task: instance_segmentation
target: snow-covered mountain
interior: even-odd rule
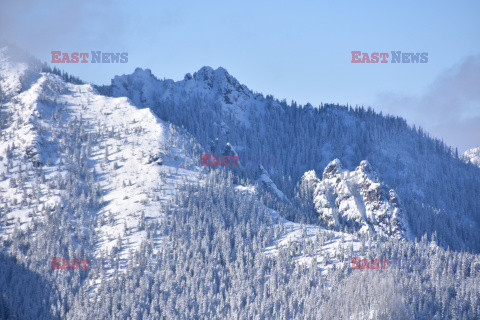
[[[0,50],[0,319],[179,319],[281,318],[286,319],[382,318],[395,319],[452,317],[473,319],[479,314],[477,301],[480,272],[478,254],[461,252],[478,250],[480,170],[454,157],[449,147],[427,137],[422,131],[408,127],[403,119],[375,114],[372,110],[326,105],[319,108],[286,103],[251,91],[223,69],[203,68],[179,81],[157,79],[149,70],[136,69],[133,74],[114,77],[110,86],[79,85],[77,80],[5,48]],[[201,154],[240,157],[236,167],[201,167]],[[53,257],[68,261],[86,257],[91,263],[88,269],[52,269]],[[359,285],[371,289],[357,291],[350,301],[353,306],[339,310],[337,301]],[[390,260],[391,269],[365,270],[378,259]],[[352,258],[362,260],[363,270],[352,270]],[[370,290],[385,299],[372,304]],[[109,265],[94,263],[108,257]],[[440,303],[436,292],[446,292]]]
[[[32,261],[30,257],[21,257],[20,260],[42,270],[49,267],[49,258],[59,256],[86,256],[92,261],[108,258],[118,263],[119,269],[125,271],[133,253],[138,252],[144,243],[152,240],[154,253],[164,237],[150,233],[149,227],[161,224],[174,198],[185,184],[206,182],[200,178],[206,171],[200,165],[199,151],[219,152],[223,155],[238,156],[233,145],[218,138],[203,149],[188,132],[160,119],[148,108],[140,108],[130,103],[144,98],[127,99],[115,91],[119,97],[109,97],[98,93],[96,88],[89,84],[80,85],[66,82],[57,75],[40,71],[38,67],[26,62],[15,62],[9,55],[8,48],[0,50],[2,95],[0,161],[0,239],[6,243],[25,234],[40,238],[39,224],[53,234],[55,227],[72,231],[67,238],[51,239],[40,239],[46,246],[41,252],[47,255],[39,261]],[[256,99],[222,69],[204,68],[184,81],[199,81],[186,85],[191,90],[219,98],[210,92],[208,88],[224,92],[242,91],[245,95],[230,95],[231,101],[241,101],[247,105],[246,99]],[[275,241],[284,246],[295,240],[301,225],[279,217],[275,210],[266,207],[283,230]],[[291,201],[278,189],[265,168],[260,165],[255,172],[258,187],[291,206]],[[238,194],[242,195],[244,190],[256,197],[260,190],[252,184],[237,185]],[[148,90],[138,88],[127,80],[130,94],[145,94]],[[137,69],[134,76],[155,81],[150,72]],[[353,235],[344,235],[340,232],[334,237],[337,241],[346,237],[358,248],[358,242]],[[318,259],[324,269],[331,268],[332,259],[324,260]],[[318,226],[309,225],[310,236],[318,235]],[[98,275],[93,271],[90,280],[90,285],[98,284]],[[335,244],[329,243],[325,247],[334,255]],[[224,95],[222,108],[228,113],[228,103]],[[115,83],[120,83],[122,79],[131,79],[124,76],[116,78]],[[269,254],[276,250],[264,248]],[[336,258],[335,263],[347,263]],[[113,268],[105,268],[107,274]],[[240,168],[245,169],[239,159]],[[256,199],[260,207],[265,206]]]
[[[468,150],[464,152],[464,159],[468,162],[472,163],[475,165],[480,167],[480,147],[476,147],[478,148],[473,148]]]
[[[258,166],[262,166],[276,189],[292,201],[296,196],[297,186],[305,172],[312,170],[322,172],[332,160],[338,158],[348,172],[355,172],[360,161],[367,160],[375,170],[383,183],[395,191],[397,197],[402,200],[402,214],[405,225],[409,225],[412,237],[437,234],[440,245],[450,248],[480,250],[480,201],[475,191],[480,189],[480,172],[477,168],[464,166],[464,162],[455,155],[454,149],[437,140],[431,138],[421,128],[411,127],[402,118],[374,113],[371,109],[325,105],[315,108],[311,105],[299,106],[294,102],[290,104],[256,93],[241,84],[223,68],[204,67],[192,75],[187,74],[182,81],[158,80],[149,70],[136,69],[133,74],[118,76],[113,79],[111,85],[98,88],[101,93],[114,97],[127,96],[136,106],[150,108],[157,116],[187,130],[205,147],[216,145],[219,155],[228,142],[235,150],[241,163],[240,177],[258,180]],[[318,223],[318,215],[311,214],[310,210],[282,209],[289,218],[299,222]]]
[[[16,228],[30,232],[35,222],[47,220],[50,211],[62,211],[71,214],[77,228],[93,228],[96,241],[89,254],[91,258],[109,255],[122,238],[122,243],[117,250],[122,258],[126,258],[130,250],[135,251],[146,238],[145,221],[153,222],[164,215],[164,208],[178,189],[177,185],[187,182],[198,181],[199,163],[191,155],[194,145],[189,136],[161,120],[148,109],[139,109],[128,102],[126,98],[112,98],[99,95],[91,85],[76,85],[64,82],[57,75],[38,72],[26,90],[21,81],[27,72],[35,73],[26,63],[15,63],[10,60],[4,48],[0,53],[2,88],[7,98],[2,108],[0,159],[1,228],[0,237],[6,239]],[[90,220],[81,215],[92,215]]]

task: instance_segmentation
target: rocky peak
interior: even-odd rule
[[[333,177],[343,171],[343,167],[339,159],[335,159],[329,163],[324,170],[323,175],[322,174],[323,179],[328,179]]]
[[[394,189],[388,189],[379,179],[377,174],[368,161],[364,160],[353,172],[344,168],[338,159],[334,159],[326,166],[321,180],[317,178],[314,171],[307,171],[302,178],[302,184],[308,184],[306,190],[313,190],[313,200],[315,209],[319,216],[320,221],[327,227],[334,228],[341,228],[346,227],[351,231],[367,232],[403,238],[409,234],[408,227],[404,217],[403,208],[400,200]]]
[[[236,79],[228,73],[226,69],[220,67],[214,70],[213,68],[206,66],[193,74],[192,79],[199,85],[205,85],[209,89],[224,95],[226,103],[232,102],[230,98],[235,98],[239,94],[244,94],[249,95],[249,90],[244,86],[239,83],[237,79]],[[235,93],[232,97],[229,95]]]

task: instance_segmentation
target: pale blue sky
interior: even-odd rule
[[[255,91],[273,95],[277,98],[318,105],[322,102],[372,106],[377,110],[404,116],[409,122],[421,125],[434,135],[463,150],[480,144],[480,73],[468,71],[480,69],[480,1],[403,1],[399,2],[377,1],[330,1],[324,4],[317,1],[245,1],[239,2],[213,1],[86,1],[66,3],[49,0],[3,1],[0,5],[0,35],[14,40],[42,60],[51,61],[51,50],[90,52],[94,50],[109,52],[128,52],[129,62],[125,64],[61,64],[57,66],[88,81],[100,84],[108,84],[114,75],[133,72],[136,67],[150,68],[157,77],[181,80],[186,72],[193,72],[205,65],[225,68],[240,81]],[[429,60],[427,64],[350,64],[352,50],[386,52],[397,50],[408,52],[428,52]]]

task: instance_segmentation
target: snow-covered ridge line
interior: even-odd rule
[[[240,83],[223,68],[203,67],[193,74],[187,73],[182,81],[174,81],[169,79],[159,80],[147,69],[138,68],[130,75],[115,76],[110,86],[99,86],[99,91],[115,97],[129,97],[135,105],[140,106],[154,108],[160,103],[174,103],[179,104],[186,103],[193,98],[205,101],[218,106],[226,118],[233,119],[237,123],[247,127],[251,125],[249,118],[250,114],[264,114],[264,105],[266,100],[263,95],[254,93],[246,86]]]

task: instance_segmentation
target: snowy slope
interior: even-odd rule
[[[314,265],[320,270],[322,275],[326,276],[331,268],[343,269],[341,268],[351,268],[351,257],[365,257],[367,250],[372,250],[379,244],[371,239],[366,244],[365,237],[362,241],[361,235],[345,232],[328,230],[317,225],[295,223],[280,216],[277,211],[267,208],[271,215],[274,225],[279,231],[274,243],[266,247],[264,251],[268,256],[273,255],[278,255],[280,250],[291,250],[295,251],[295,261],[300,264],[308,266]],[[252,195],[258,194],[258,190],[253,186],[237,186],[236,188],[239,192]],[[303,251],[298,251],[297,247],[308,248]]]
[[[91,85],[74,85],[63,81],[57,76],[47,73],[37,74],[37,80],[26,90],[21,92],[20,76],[28,67],[24,64],[11,63],[4,54],[2,58],[2,89],[11,97],[1,110],[3,122],[0,149],[0,208],[2,212],[0,223],[0,237],[6,238],[16,228],[29,229],[34,219],[43,219],[45,210],[54,210],[58,207],[69,207],[71,199],[65,195],[65,189],[70,188],[69,179],[71,171],[78,171],[75,176],[85,176],[83,182],[75,181],[80,200],[90,204],[98,196],[100,206],[89,213],[95,215],[95,227],[96,242],[94,256],[108,255],[121,236],[122,240],[120,256],[125,257],[130,250],[135,250],[146,237],[145,221],[153,222],[162,217],[165,205],[178,190],[177,186],[187,182],[198,181],[199,163],[190,156],[193,146],[191,138],[170,125],[160,120],[148,109],[140,109],[129,103],[127,98],[111,98],[99,95]],[[75,150],[69,147],[77,142],[83,147]],[[69,166],[69,159],[78,160],[78,164]]]
[[[242,85],[223,68],[213,69],[207,66],[192,75],[187,74],[183,81],[159,80],[148,70],[136,69],[133,74],[114,77],[111,86],[98,88],[102,94],[108,93],[111,97],[101,95],[91,85],[72,85],[51,74],[33,73],[25,63],[9,61],[5,51],[1,51],[0,58],[1,85],[7,103],[2,107],[2,143],[0,147],[0,192],[2,199],[0,206],[6,213],[0,222],[0,235],[10,235],[16,227],[27,229],[34,218],[47,207],[51,210],[69,205],[64,190],[70,168],[65,159],[82,159],[90,174],[85,178],[85,185],[92,179],[90,194],[86,191],[78,193],[90,203],[93,196],[99,198],[99,208],[92,209],[95,216],[95,256],[107,255],[119,246],[123,259],[148,236],[144,228],[146,220],[152,223],[163,216],[164,208],[183,182],[195,182],[200,171],[199,160],[192,157],[194,147],[190,135],[161,120],[153,113],[156,105],[173,103],[181,105],[195,100],[206,101],[222,113],[216,146],[225,153],[225,145],[235,154],[249,146],[235,144],[235,151],[228,141],[220,141],[233,123],[250,127],[253,114],[261,115],[271,106],[278,106],[278,102],[254,93]],[[326,226],[363,232],[369,230],[382,235],[408,236],[410,232],[404,216],[404,210],[395,191],[387,189],[367,162],[363,160],[355,170],[345,170],[337,159],[326,166],[321,180],[314,171],[306,172],[301,182],[311,185],[313,204]],[[288,205],[293,204],[277,184],[279,179],[261,166],[260,172],[255,176],[257,182]],[[398,155],[397,145],[382,149],[386,158],[396,155],[399,163],[407,169],[418,165],[405,155]],[[342,119],[344,125],[353,128],[357,126],[355,116],[333,108],[328,108],[321,111]],[[321,149],[322,161],[331,161],[335,153],[332,141],[326,140]],[[76,138],[79,132],[85,139],[85,147],[71,153],[69,138]],[[354,159],[353,145],[341,150],[346,159]],[[408,191],[422,196],[422,191],[413,182]],[[296,224],[287,234],[296,234],[301,227]],[[310,105],[305,108],[305,113],[314,114],[313,109]],[[406,174],[402,171],[394,174],[401,177]],[[306,229],[313,230],[317,228],[312,225]],[[207,146],[195,148],[206,150]]]
[[[98,229],[97,234],[102,239],[99,243],[99,250],[109,250],[120,236],[129,244],[128,249],[137,247],[146,235],[142,229],[145,219],[152,220],[161,217],[160,203],[165,203],[175,193],[176,185],[185,181],[192,182],[198,170],[193,159],[187,157],[181,149],[178,140],[183,139],[173,129],[153,115],[149,109],[139,109],[129,104],[126,98],[108,98],[97,95],[89,85],[79,86],[69,85],[71,95],[60,97],[59,102],[72,105],[66,111],[72,117],[81,117],[91,125],[87,130],[95,131],[102,127],[106,135],[92,147],[92,166],[101,177],[100,184],[106,205],[98,212],[99,218],[112,221]]]
[[[314,265],[320,269],[323,275],[327,275],[330,268],[351,268],[351,257],[365,257],[366,244],[364,242],[362,251],[362,241],[355,235],[350,233],[327,230],[321,227],[313,225],[304,225],[279,218],[280,223],[283,231],[273,245],[265,248],[266,255],[277,254],[280,248],[295,248],[296,244],[301,243],[307,243],[305,251],[298,252],[296,255],[296,261],[301,264],[308,266]],[[375,241],[370,241],[368,249],[372,249],[377,245]],[[276,216],[276,212],[272,211],[272,215]]]
[[[5,121],[0,148],[0,187],[2,217],[0,221],[0,237],[5,240],[11,236],[17,227],[35,236],[31,229],[36,219],[46,219],[46,213],[70,206],[71,199],[65,192],[70,178],[73,171],[85,169],[88,173],[83,181],[73,181],[82,190],[82,183],[91,186],[79,192],[82,203],[94,202],[97,195],[99,205],[85,214],[94,214],[94,252],[90,252],[90,256],[97,258],[110,256],[112,252],[117,252],[122,262],[122,269],[126,267],[128,255],[139,248],[140,244],[147,239],[146,222],[153,223],[164,216],[165,208],[183,183],[199,182],[198,175],[201,171],[198,161],[191,156],[194,147],[191,137],[156,117],[150,109],[135,107],[125,97],[115,98],[99,95],[91,85],[77,85],[65,82],[57,76],[49,73],[37,73],[30,87],[22,92],[21,77],[26,72],[32,73],[27,64],[13,63],[4,54],[2,62],[3,77],[2,88],[9,92],[8,102],[2,107],[2,117]],[[293,242],[302,226],[284,219],[279,219],[279,223],[284,224],[286,232],[280,235],[279,244],[286,245],[286,238]],[[282,200],[291,203],[288,199],[275,185],[264,169],[260,173],[258,181]],[[194,76],[208,82],[209,69]],[[254,186],[238,186],[239,192],[255,190]],[[235,151],[227,142],[224,153],[236,155]],[[82,147],[74,151],[75,139]],[[318,231],[316,227],[308,225],[309,232]],[[71,160],[78,160],[78,164],[68,165]],[[266,248],[269,254],[276,250]],[[79,218],[74,215],[70,219]]]

